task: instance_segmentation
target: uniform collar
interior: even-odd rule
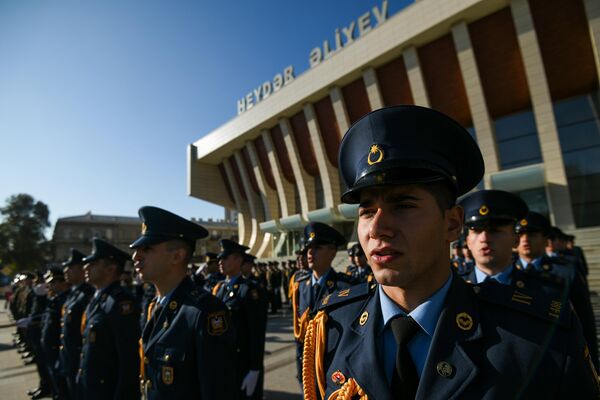
[[[322,288],[325,283],[325,282],[332,271],[332,270],[331,266],[325,274],[324,274],[317,280],[312,272],[311,273],[311,285],[314,286],[315,284],[319,284]]]
[[[240,278],[241,274],[240,272],[240,275],[235,276],[230,278],[227,282],[227,285],[230,286],[234,285],[236,281]]]
[[[475,275],[477,282],[475,283],[480,283],[484,282],[487,278],[495,280],[503,284],[510,284],[511,276],[514,267],[512,264],[499,273],[494,275],[488,275],[481,271],[477,265],[475,267]]]
[[[443,286],[407,315],[412,317],[429,336],[432,338],[449,289],[452,281],[452,274],[450,274]],[[401,309],[398,305],[385,294],[381,285],[379,285],[378,290],[383,320],[383,325],[380,327],[382,331],[390,320],[399,315],[406,316],[406,312]]]

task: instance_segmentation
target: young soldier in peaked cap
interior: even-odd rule
[[[262,399],[264,372],[263,366],[267,313],[266,300],[264,291],[255,281],[243,278],[241,268],[247,256],[248,247],[227,239],[222,239],[220,243],[221,251],[218,255],[220,268],[226,279],[216,285],[213,289],[213,294],[223,301],[232,314],[232,322],[237,334],[236,341],[236,373],[229,375],[229,385],[236,391],[238,399]]]
[[[356,282],[353,277],[344,273],[336,272],[331,265],[338,248],[346,244],[346,240],[337,230],[330,226],[319,222],[310,222],[304,229],[305,248],[307,249],[307,258],[310,274],[297,274],[291,287],[290,295],[292,303],[294,334],[297,346],[297,377],[302,383],[302,359],[303,345],[306,328],[312,314],[324,298],[336,290],[347,289]]]
[[[139,399],[138,373],[139,361],[137,346],[140,334],[139,325],[139,311],[133,294],[121,286],[119,280],[125,264],[131,258],[128,254],[102,239],[94,238],[92,254],[83,259],[86,280],[97,289],[82,317],[82,344],[80,366],[76,380],[78,387],[78,399]]]
[[[233,353],[234,335],[229,314],[223,303],[203,289],[196,286],[187,274],[187,266],[193,254],[196,241],[207,236],[208,232],[201,226],[160,208],[147,206],[139,209],[139,216],[142,221],[142,235],[129,246],[135,250],[133,257],[135,267],[145,281],[152,282],[156,287],[157,297],[150,303],[140,345],[141,366],[140,370],[142,393],[149,399],[235,399],[235,392],[228,381],[234,370]]]
[[[94,288],[85,281],[85,277],[83,269],[83,260],[86,256],[76,249],[71,249],[69,259],[62,264],[65,277],[68,282],[72,285],[65,303],[61,311],[61,344],[59,350],[59,363],[61,372],[65,376],[68,393],[70,399],[76,399],[76,387],[75,380],[79,365],[82,340],[81,331],[81,320],[85,309],[94,293]]]
[[[463,209],[455,204],[456,197],[469,191],[482,179],[484,170],[481,153],[468,132],[452,119],[434,110],[416,106],[397,106],[374,111],[355,123],[343,137],[338,157],[341,176],[348,189],[341,198],[345,203],[359,203],[358,238],[366,253],[378,284],[362,284],[326,297],[307,329],[304,350],[304,380],[305,398],[367,398],[381,400],[397,398],[437,399],[462,398],[477,399],[598,397],[598,382],[577,323],[570,312],[556,313],[551,298],[515,291],[512,287],[494,282],[470,285],[452,272],[448,266],[449,244],[458,239],[462,229]]]

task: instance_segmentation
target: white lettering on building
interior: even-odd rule
[[[374,28],[380,25],[386,21],[388,16],[388,0],[384,0],[380,8],[376,6],[370,11],[365,13],[358,17],[356,21],[350,22],[348,26],[336,29],[334,35],[334,48],[331,47],[329,40],[324,40],[322,47],[316,47],[312,49],[309,55],[309,63],[311,68],[315,67],[325,60],[329,58],[337,52],[353,42],[356,39],[365,35]],[[355,31],[358,31],[356,36]]]

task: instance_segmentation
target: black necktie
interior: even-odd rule
[[[317,283],[315,283],[312,287],[312,301],[311,308],[314,308],[315,304],[316,305],[318,300],[317,297],[319,295],[319,291],[321,288],[321,286]]]
[[[392,380],[392,391],[396,399],[414,399],[417,391],[419,380],[417,372],[408,349],[408,343],[420,329],[419,324],[410,317],[401,316],[391,320],[391,328],[397,343],[396,363],[394,373]]]

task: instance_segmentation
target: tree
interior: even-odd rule
[[[31,196],[27,194],[17,194],[8,198],[4,207],[0,208],[0,214],[2,218],[0,225],[0,259],[4,263],[14,266],[14,270],[39,269],[43,264],[48,254],[49,244],[43,232],[50,226],[48,206],[41,201],[37,201]]]

